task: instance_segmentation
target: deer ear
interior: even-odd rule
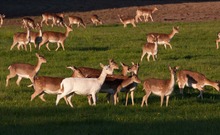
[[[103,69],[104,67],[104,66],[101,62],[100,65]]]
[[[135,66],[134,62],[131,62],[133,66],[134,64]]]

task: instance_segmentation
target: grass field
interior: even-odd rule
[[[66,66],[74,65],[78,67],[83,66],[99,68],[99,63],[108,64],[108,59],[112,58],[117,62],[123,62],[129,65],[133,62],[139,62],[142,51],[142,47],[146,41],[146,33],[151,32],[158,32],[169,33],[173,26],[180,26],[180,33],[174,36],[171,42],[173,49],[166,49],[162,46],[159,46],[158,60],[154,62],[153,61],[147,62],[146,57],[140,65],[139,76],[141,80],[152,77],[166,79],[170,78],[168,65],[175,66],[179,66],[183,69],[187,69],[203,73],[211,80],[220,80],[220,60],[219,50],[216,50],[215,41],[219,26],[219,21],[212,22],[174,23],[152,23],[140,24],[135,28],[130,27],[124,28],[120,25],[105,25],[97,27],[90,26],[85,29],[81,28],[77,29],[75,27],[67,39],[65,45],[65,51],[59,50],[55,53],[56,44],[50,44],[51,52],[47,51],[45,45],[39,50],[34,49],[32,52],[18,51],[16,47],[11,51],[9,50],[12,43],[12,37],[15,32],[24,31],[16,26],[8,26],[0,28],[0,84],[1,88],[0,93],[0,134],[4,135],[15,134],[24,135],[37,134],[54,135],[63,134],[96,135],[100,134],[104,135],[121,134],[182,134],[186,135],[205,134],[216,135],[220,133],[220,94],[213,87],[205,87],[204,98],[203,100],[196,98],[200,91],[189,88],[184,88],[184,99],[180,98],[178,88],[175,84],[175,89],[170,99],[169,106],[160,107],[160,98],[151,94],[149,101],[149,106],[141,108],[140,105],[144,94],[141,83],[136,90],[135,95],[135,105],[131,106],[131,101],[126,108],[124,105],[125,97],[124,93],[120,93],[120,103],[116,106],[106,103],[105,94],[98,94],[98,99],[97,106],[89,106],[86,97],[76,96],[72,98],[74,109],[66,105],[63,100],[55,107],[56,95],[45,95],[47,102],[42,102],[38,97],[31,102],[30,97],[33,92],[33,88],[28,88],[29,80],[23,79],[19,88],[15,83],[17,77],[10,80],[9,87],[5,88],[5,79],[9,72],[7,69],[9,65],[15,62],[22,62],[36,64],[37,60],[35,53],[39,53],[47,59],[47,63],[42,65],[38,75],[62,77],[69,77],[72,73]],[[64,31],[64,28],[59,28],[43,27],[44,30]],[[114,74],[120,74],[120,69]]]

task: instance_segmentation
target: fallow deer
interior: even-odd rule
[[[219,45],[218,45],[220,41],[220,31],[217,36],[219,37],[216,39],[216,48],[219,49]]]
[[[79,26],[80,28],[80,25],[85,28],[86,28],[86,26],[82,18],[81,18],[77,16],[70,16],[68,17],[69,21],[69,25],[71,28],[72,24],[76,24],[78,28]]]
[[[30,32],[29,28],[27,28],[27,32],[26,33],[24,32],[18,32],[14,34],[13,38],[13,42],[10,49],[11,51],[14,47],[15,46],[17,45],[18,50],[20,50],[20,46],[24,47],[22,46],[24,45],[26,52],[27,50],[27,45],[30,41],[31,40],[30,37]],[[30,49],[31,52],[31,46],[29,43]]]
[[[42,37],[42,41],[39,45],[39,50],[41,46],[46,43],[46,47],[50,52],[49,43],[57,43],[57,47],[55,51],[57,51],[60,47],[60,43],[61,45],[63,50],[65,50],[64,45],[64,43],[66,39],[69,35],[69,33],[73,30],[70,27],[65,24],[66,30],[66,32],[64,33],[58,32],[48,31],[44,31]]]
[[[152,78],[148,79],[145,80],[143,84],[143,88],[145,91],[145,95],[143,97],[141,106],[142,108],[145,102],[147,107],[148,105],[148,98],[150,95],[152,93],[156,95],[161,97],[161,102],[160,106],[162,107],[164,98],[165,95],[166,97],[166,106],[168,106],[169,98],[169,97],[173,91],[174,90],[175,78],[174,80],[175,73],[177,69],[176,67],[172,68],[169,65],[170,75],[171,75],[170,79],[166,80]]]
[[[150,56],[152,56],[154,62],[155,60],[155,56],[157,59],[158,46],[158,42],[157,44],[158,40],[159,37],[155,37],[154,36],[153,34],[152,37],[154,37],[154,40],[153,38],[154,42],[153,40],[154,43],[147,43],[143,46],[142,50],[141,63],[143,59],[143,58],[147,52],[148,55],[147,58],[148,61],[150,61]]]
[[[87,95],[85,96],[91,95],[93,100],[93,105],[96,105],[96,93],[99,92],[100,89],[104,82],[107,75],[108,74],[112,74],[113,72],[113,71],[109,66],[105,66],[101,64],[100,64],[102,68],[102,71],[99,77],[97,78],[65,78],[61,83],[60,88],[61,94],[57,95],[56,105],[58,105],[60,99],[64,97],[65,96],[69,95],[67,98],[67,100],[71,107],[73,107],[72,103],[71,102],[71,98],[74,94],[83,95]],[[91,105],[91,100],[89,100],[89,105]]]
[[[124,28],[127,27],[127,24],[132,24],[133,27],[136,27],[135,23],[135,19],[133,18],[125,18],[121,15],[118,15],[120,21],[124,26]]]
[[[156,33],[148,33],[147,36],[147,42],[152,43],[154,42],[154,37],[159,37],[158,38],[158,45],[164,45],[165,49],[167,44],[168,45],[169,45],[172,50],[172,47],[170,43],[171,39],[173,38],[176,33],[179,33],[179,27],[173,27],[173,29],[171,33],[170,34]],[[154,36],[153,38],[152,36],[153,34]]]
[[[33,65],[25,63],[19,63],[11,64],[8,68],[10,72],[8,76],[7,74],[6,83],[6,87],[7,87],[9,83],[9,79],[15,77],[17,74],[18,78],[17,80],[16,83],[19,87],[20,83],[20,82],[22,78],[26,78],[30,79],[33,84],[34,80],[34,77],[38,72],[40,70],[41,66],[42,63],[46,63],[46,59],[42,56],[40,56],[40,55],[36,53],[37,59],[38,57],[38,61],[37,65]]]
[[[36,29],[40,30],[38,31],[40,32],[36,32],[30,31],[30,43],[28,44],[33,43],[35,48],[37,47],[36,42],[39,46],[39,44],[42,40],[42,30],[41,26],[37,23],[36,25]],[[31,48],[31,45],[30,46]]]
[[[31,29],[29,28],[35,29],[36,27],[34,20],[28,17],[26,17],[22,19],[22,22],[23,28],[28,28]]]
[[[0,14],[0,28],[2,26],[4,21],[5,15],[4,14]]]
[[[94,14],[95,15],[92,15],[90,19],[94,25],[95,23],[96,27],[99,23],[101,26],[102,22],[99,18],[98,15]]]
[[[144,21],[147,22],[149,17],[153,23],[153,20],[152,15],[155,11],[159,10],[155,7],[153,9],[143,8],[141,8],[137,9],[135,18],[136,22],[138,22],[138,20],[142,21],[141,16],[145,17],[144,18]]]
[[[218,92],[219,90],[219,83],[217,82],[212,81],[206,78],[205,75],[202,74],[194,71],[186,70],[181,70],[177,72],[177,81],[180,91],[181,94],[183,94],[183,90],[185,86],[191,87],[195,89],[198,89],[200,92],[201,93],[197,96],[200,97],[203,99],[203,96],[204,86],[208,85],[214,87]]]
[[[49,20],[52,20],[53,24],[52,22],[52,26],[58,24],[60,24],[62,27],[64,15],[63,13],[46,13],[42,14],[41,28],[44,22],[45,22],[46,25],[50,25],[48,23]]]

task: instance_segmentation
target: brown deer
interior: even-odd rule
[[[100,25],[103,24],[101,20],[99,19],[98,15],[94,14],[95,15],[92,15],[90,19],[94,25],[95,23],[96,27],[99,23]]]
[[[220,31],[217,36],[219,37],[216,39],[216,48],[219,49],[219,45],[218,45],[220,41]]]
[[[42,41],[39,45],[39,50],[41,46],[46,43],[46,47],[50,52],[49,43],[57,43],[57,47],[55,51],[57,51],[60,47],[60,43],[61,45],[63,50],[65,50],[64,45],[64,43],[66,39],[69,35],[69,33],[73,30],[70,27],[65,24],[66,30],[66,32],[64,33],[58,32],[48,31],[44,31],[42,37]]]
[[[152,78],[148,79],[145,80],[143,84],[143,88],[145,91],[145,95],[143,97],[141,106],[142,108],[145,102],[147,107],[148,105],[148,98],[150,95],[152,93],[156,95],[161,97],[161,102],[160,106],[162,107],[164,98],[165,95],[166,97],[166,106],[168,106],[169,98],[169,97],[173,91],[174,90],[175,78],[174,80],[175,73],[177,69],[176,67],[172,68],[169,65],[170,75],[171,75],[170,79],[166,80]]]
[[[38,72],[40,70],[41,66],[42,63],[46,63],[46,59],[42,56],[40,56],[40,55],[36,53],[37,59],[38,57],[38,61],[37,65],[33,65],[24,63],[19,63],[11,64],[8,68],[10,72],[8,76],[7,74],[6,84],[6,88],[8,85],[10,77],[11,78],[15,77],[17,74],[18,78],[17,80],[16,83],[19,87],[20,83],[20,82],[22,78],[26,78],[30,79],[33,84],[34,80],[34,77]]]
[[[204,86],[208,85],[214,87],[218,92],[219,90],[219,83],[217,82],[212,81],[206,78],[205,75],[202,74],[194,71],[186,70],[181,70],[177,72],[177,81],[180,91],[181,94],[183,94],[183,90],[185,86],[191,87],[195,89],[198,89],[200,92],[201,93],[197,96],[200,97],[203,99],[203,96]]]
[[[69,25],[71,28],[72,24],[76,24],[78,28],[79,26],[80,28],[80,25],[85,28],[86,28],[86,26],[82,18],[81,18],[77,16],[70,16],[68,17],[69,21]]]
[[[171,39],[173,38],[176,33],[179,33],[179,27],[173,27],[173,29],[171,33],[170,34],[156,33],[148,33],[147,36],[147,42],[152,43],[154,42],[154,38],[155,37],[158,37],[158,45],[164,45],[165,49],[167,44],[168,45],[169,45],[172,50],[172,47],[170,43]],[[153,35],[155,36],[153,38],[152,34]]]
[[[2,26],[4,21],[5,15],[4,14],[0,14],[0,28]]]
[[[148,55],[147,58],[148,61],[150,61],[150,56],[152,56],[154,62],[155,60],[155,56],[157,59],[158,46],[158,42],[157,44],[159,36],[157,38],[156,36],[155,38],[153,34],[152,37],[154,37],[154,39],[153,38],[154,42],[153,40],[154,43],[147,43],[143,46],[142,50],[141,63],[143,59],[143,58],[147,52]]]
[[[40,32],[36,32],[30,31],[30,43],[28,44],[33,43],[35,48],[37,47],[36,43],[39,44],[41,42],[42,38],[42,30],[41,26],[37,23],[36,25],[36,29],[40,30],[38,31]],[[30,51],[31,49],[31,44],[30,46]]]
[[[24,45],[26,52],[27,50],[27,45],[30,41],[30,32],[29,28],[27,28],[27,32],[26,33],[24,32],[18,32],[14,34],[13,38],[13,42],[10,48],[11,51],[17,44],[18,51],[19,49],[20,51],[20,46],[24,47],[22,46]],[[31,46],[29,43],[30,49],[31,52]]]
[[[155,11],[159,10],[155,7],[153,9],[143,8],[141,8],[137,9],[135,18],[136,22],[138,22],[138,20],[142,21],[141,16],[145,17],[144,18],[144,21],[147,22],[149,17],[153,23],[153,20],[152,15]]]
[[[46,25],[49,25],[48,22],[50,19],[52,22],[52,27],[57,24],[62,26],[63,25],[64,13],[46,13],[42,14],[41,28],[44,22]]]
[[[124,28],[127,27],[127,24],[132,24],[133,27],[136,27],[135,20],[134,18],[125,18],[121,15],[118,15],[120,21],[124,26]]]
[[[23,28],[28,28],[31,29],[29,28],[35,29],[36,27],[34,20],[28,17],[26,17],[22,19],[22,24]]]

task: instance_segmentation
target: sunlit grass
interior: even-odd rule
[[[120,103],[116,106],[106,103],[105,94],[98,94],[98,99],[97,106],[89,106],[86,97],[76,96],[72,98],[74,109],[67,106],[63,100],[56,107],[55,104],[56,95],[45,95],[47,102],[42,102],[38,97],[31,102],[30,97],[33,92],[33,88],[28,88],[30,81],[26,79],[22,79],[20,88],[15,83],[17,77],[10,80],[9,87],[5,88],[5,80],[8,73],[8,66],[15,62],[23,62],[33,64],[37,63],[36,53],[43,55],[47,59],[47,63],[42,65],[38,75],[65,77],[71,76],[72,71],[65,67],[72,65],[77,67],[86,66],[100,69],[99,63],[108,64],[108,59],[112,58],[117,62],[123,62],[129,65],[133,62],[140,62],[140,57],[142,52],[141,48],[146,42],[146,33],[153,32],[167,33],[171,32],[173,26],[180,26],[180,33],[174,36],[171,42],[173,49],[168,48],[166,50],[163,46],[159,46],[158,59],[154,63],[153,61],[147,62],[146,57],[140,65],[139,76],[142,80],[149,77],[168,79],[169,75],[168,65],[175,66],[179,66],[183,69],[187,69],[200,72],[206,75],[210,80],[219,80],[220,76],[219,50],[216,50],[215,41],[219,26],[219,21],[212,22],[174,23],[143,23],[134,28],[130,27],[124,28],[120,25],[105,25],[97,27],[89,26],[85,29],[81,28],[74,28],[65,42],[65,52],[61,48],[55,53],[56,44],[50,44],[51,51],[49,52],[44,45],[38,50],[34,49],[32,52],[18,51],[16,47],[11,51],[9,50],[12,43],[12,37],[15,32],[24,31],[23,29],[13,26],[1,27],[0,32],[0,84],[1,88],[0,93],[0,133],[5,135],[10,134],[45,134],[49,135],[64,134],[154,134],[213,134],[219,134],[220,106],[220,96],[218,92],[211,87],[205,87],[204,100],[196,98],[199,92],[190,88],[185,88],[183,100],[179,94],[178,86],[175,86],[175,90],[170,99],[168,107],[160,107],[160,97],[151,95],[149,98],[149,106],[141,108],[140,105],[144,94],[141,83],[135,93],[135,106],[131,106],[130,100],[128,108],[124,106],[125,97],[124,93],[120,93]],[[43,30],[65,31],[65,29],[57,27],[53,28],[49,27],[43,27]],[[114,73],[120,74],[120,70]]]

